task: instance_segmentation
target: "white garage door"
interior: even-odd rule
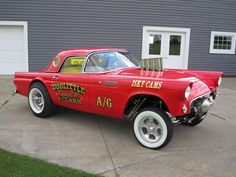
[[[23,35],[26,35],[24,30],[25,30],[23,25],[1,25],[0,23],[0,74],[14,74],[14,72],[19,71],[28,71],[28,59],[26,50],[25,45],[26,45],[24,40],[26,40],[25,36]]]

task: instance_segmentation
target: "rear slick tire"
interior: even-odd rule
[[[169,116],[163,111],[156,108],[150,107],[141,110],[136,117],[133,123],[133,131],[136,138],[139,143],[143,146],[152,149],[159,149],[163,147],[169,143],[173,135],[173,125]]]
[[[51,100],[47,90],[43,84],[39,82],[34,82],[30,87],[28,97],[28,101],[30,108],[34,115],[38,116],[36,117],[45,118],[51,116],[55,111],[55,106]]]

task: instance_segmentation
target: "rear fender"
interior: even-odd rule
[[[13,81],[16,87],[16,92],[24,96],[28,96],[30,86],[32,83],[37,81],[42,83],[45,87],[46,88],[47,88],[46,83],[50,80],[45,79],[38,75],[45,75],[47,77],[51,77],[46,75],[45,73],[39,73],[21,72],[17,72],[16,71],[15,76]]]

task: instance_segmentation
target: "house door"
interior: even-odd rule
[[[184,68],[186,69],[188,65],[188,60],[189,40],[190,30],[173,28],[153,27],[144,27],[143,36],[143,43],[142,58],[149,58],[162,57],[163,59],[163,64],[164,68]]]

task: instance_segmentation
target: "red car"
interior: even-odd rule
[[[16,87],[16,92],[20,94],[28,97],[29,105],[33,113],[38,117],[44,118],[52,115],[55,111],[56,106],[62,106],[77,110],[103,115],[120,119],[126,118],[132,122],[134,134],[139,143],[148,148],[157,149],[167,145],[171,139],[173,134],[173,123],[181,123],[190,126],[194,126],[198,124],[205,118],[217,95],[217,88],[221,83],[222,72],[203,71],[176,69],[162,69],[162,59],[141,59],[141,66],[126,49],[108,48],[88,48],[84,49],[73,49],[62,51],[55,56],[44,70],[37,72],[16,72],[14,80]]]

